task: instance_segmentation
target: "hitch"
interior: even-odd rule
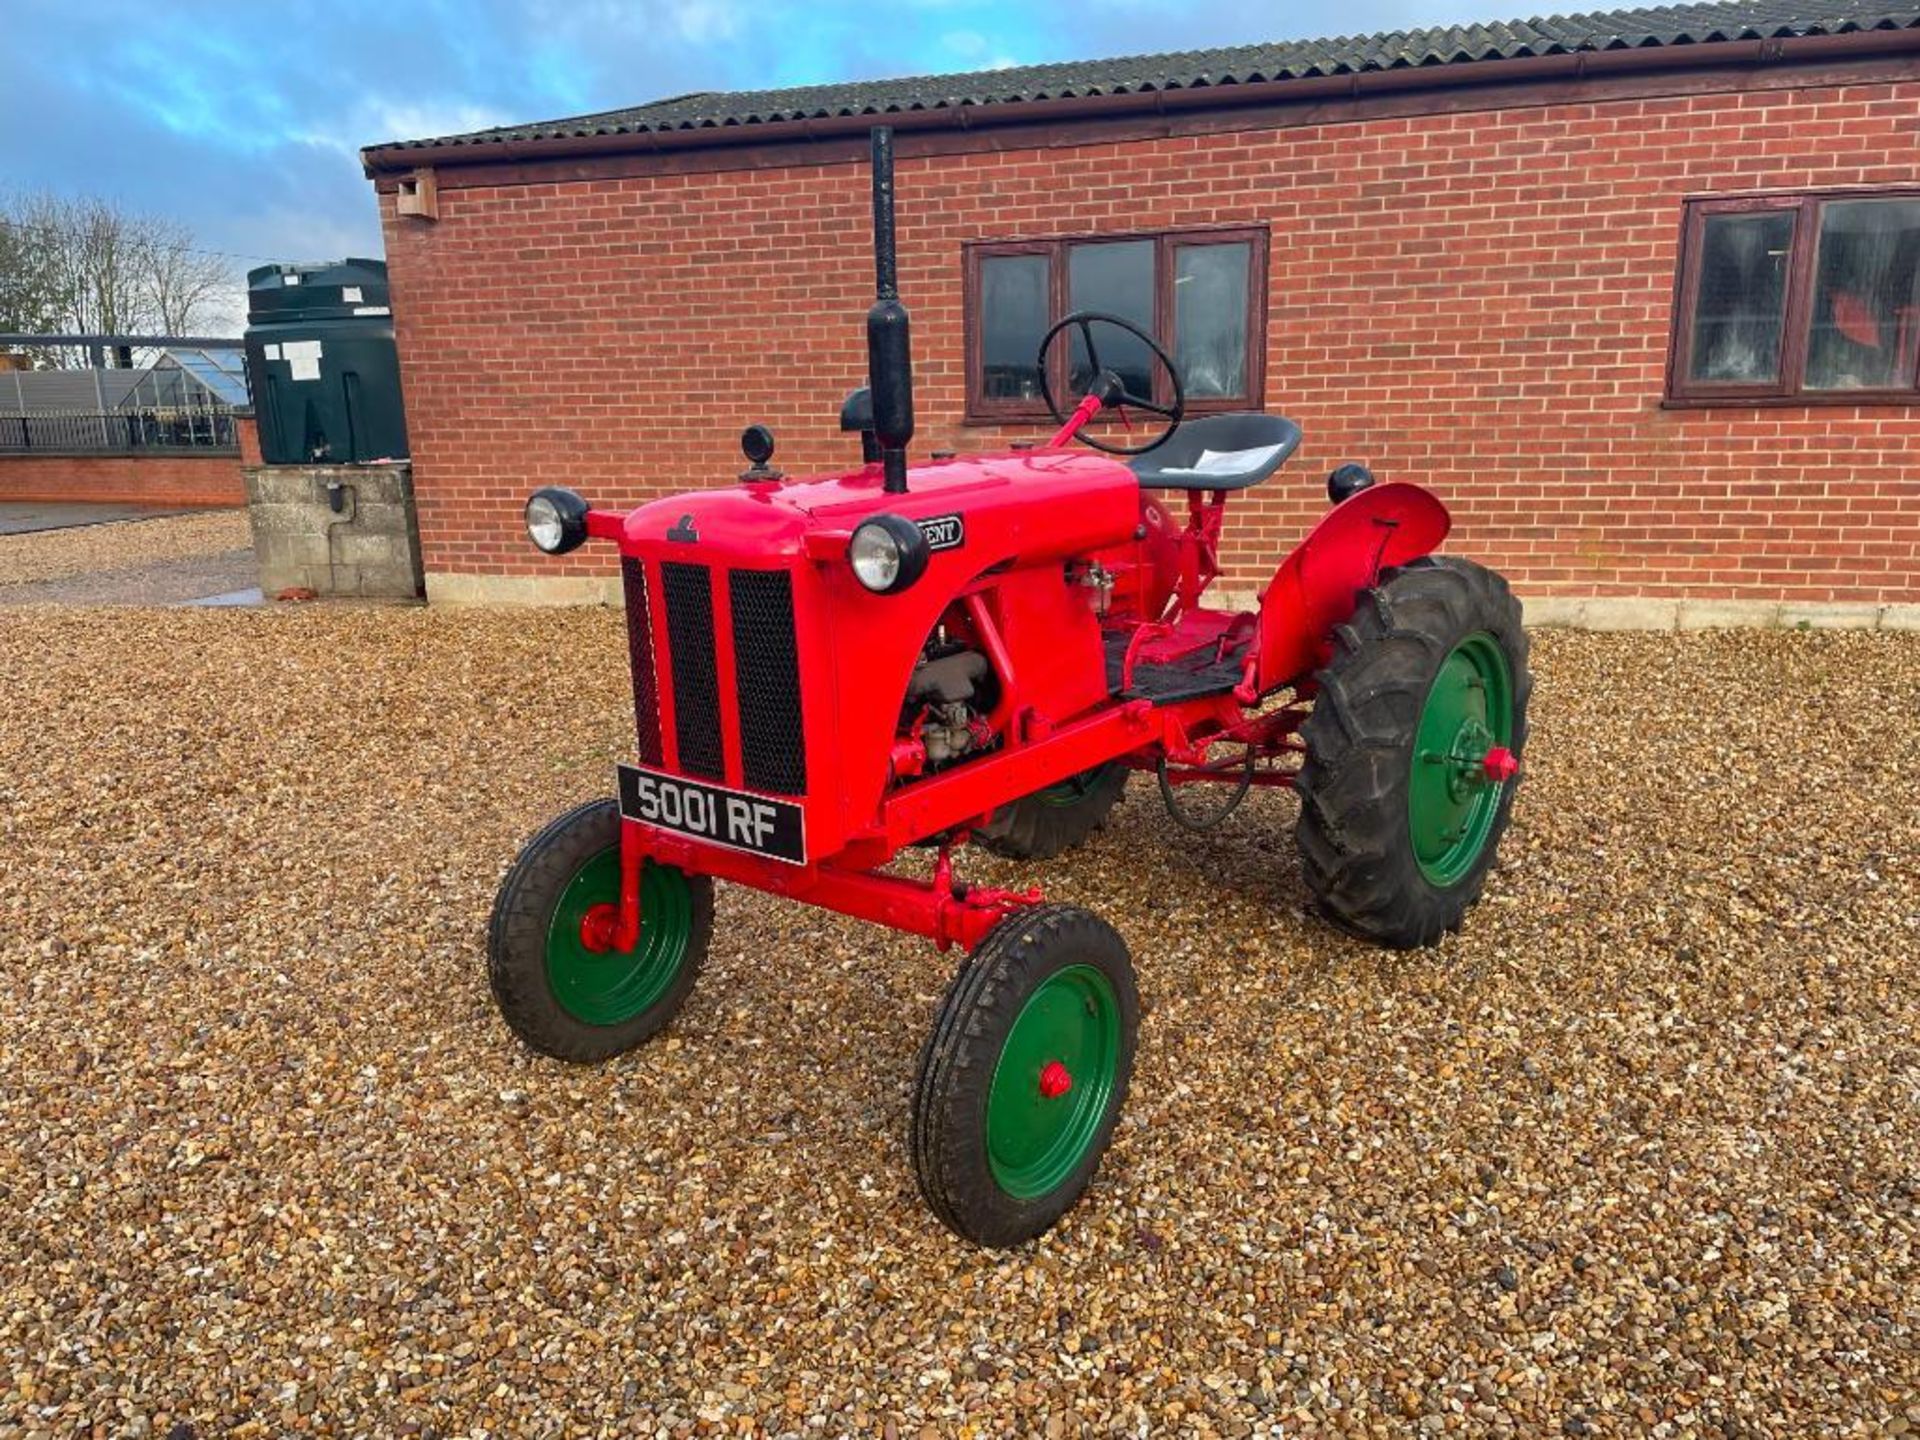
[[[973,885],[953,880],[951,854],[952,840],[941,845],[934,867],[932,883],[936,925],[933,937],[937,948],[943,952],[956,942],[969,949],[990,929],[1016,910],[1039,904],[1044,894],[1037,886],[1019,890]],[[964,831],[957,839],[964,844]]]

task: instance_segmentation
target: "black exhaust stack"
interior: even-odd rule
[[[873,224],[877,298],[866,317],[873,429],[879,445],[886,494],[906,493],[906,448],[914,434],[913,404],[908,311],[898,298],[894,213],[893,136],[890,127],[875,127],[871,132]]]

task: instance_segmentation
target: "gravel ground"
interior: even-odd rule
[[[173,561],[251,548],[249,524],[245,509],[212,512],[87,526],[50,532],[0,536],[0,603],[7,603],[9,587],[111,571],[143,568]]]
[[[703,986],[661,1042],[597,1070],[535,1060],[497,1022],[482,974],[483,926],[495,883],[520,840],[565,804],[606,790],[629,725],[619,624],[611,613],[308,609],[241,612],[15,610],[0,627],[0,1214],[0,1433],[33,1435],[1090,1434],[1896,1435],[1919,1429],[1920,986],[1920,637],[1834,633],[1540,636],[1532,769],[1492,892],[1460,937],[1411,956],[1371,951],[1304,916],[1288,796],[1261,796],[1210,838],[1177,832],[1144,785],[1088,849],[1043,869],[1051,894],[1106,913],[1133,945],[1148,1009],[1132,1103],[1098,1185],[1053,1236],[1007,1257],[952,1242],[916,1204],[903,1144],[911,1066],[950,964],[921,943],[729,889]],[[1006,881],[1014,867],[968,856],[968,874]]]
[[[259,571],[253,551],[249,548],[192,556],[145,565],[0,587],[0,607],[42,604],[140,606],[192,603],[246,592],[247,603],[264,603],[257,586]]]

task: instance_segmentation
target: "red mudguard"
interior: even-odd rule
[[[1437,550],[1451,527],[1447,510],[1432,494],[1414,484],[1390,483],[1364,489],[1333,508],[1283,562],[1261,598],[1254,684],[1264,694],[1324,663],[1330,654],[1332,630],[1352,615],[1360,592],[1375,585],[1382,571]]]

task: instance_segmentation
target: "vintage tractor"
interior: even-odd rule
[[[508,1024],[535,1050],[577,1062],[614,1056],[658,1033],[687,998],[710,943],[714,881],[723,879],[921,935],[965,952],[918,1060],[908,1142],[921,1194],[948,1227],[984,1246],[1012,1246],[1049,1229],[1089,1185],[1128,1093],[1139,1011],[1134,970],[1122,935],[1092,912],[957,878],[952,855],[968,839],[1020,860],[1057,856],[1099,828],[1134,770],[1151,772],[1176,819],[1215,824],[1255,785],[1295,789],[1303,871],[1322,912],[1353,933],[1390,946],[1425,946],[1457,926],[1480,893],[1506,823],[1525,742],[1529,677],[1520,606],[1500,577],[1468,561],[1433,555],[1450,528],[1447,510],[1425,490],[1344,465],[1329,478],[1332,508],[1274,572],[1253,611],[1208,608],[1227,496],[1271,477],[1299,444],[1299,427],[1276,414],[1215,414],[1187,421],[1180,375],[1153,337],[1112,316],[1073,313],[1046,333],[1038,363],[1059,429],[1043,446],[909,465],[913,418],[907,318],[895,281],[891,134],[872,134],[877,300],[868,315],[868,386],[849,398],[842,425],[862,432],[865,463],[840,475],[791,480],[772,467],[772,436],[751,426],[740,483],[657,500],[624,514],[594,509],[570,490],[541,489],[525,507],[533,544],[558,555],[593,537],[618,546],[624,585],[639,763],[618,766],[618,795],[564,813],[529,842],[502,882],[488,936],[492,988]],[[1152,394],[1100,362],[1102,340],[1152,356]],[[928,879],[886,867],[911,846],[934,847]],[[1150,430],[1110,429],[1133,411]],[[1185,495],[1184,519],[1161,497]]]

